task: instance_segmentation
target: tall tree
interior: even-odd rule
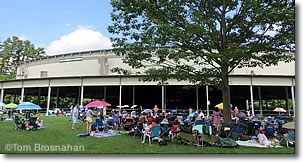
[[[229,74],[236,68],[240,68],[245,66],[254,67],[258,66],[261,67],[275,65],[280,61],[288,62],[294,60],[294,55],[288,53],[295,50],[295,17],[294,10],[295,4],[293,0],[272,0],[268,1],[250,0],[140,0],[112,0],[111,3],[113,8],[112,17],[113,24],[108,27],[109,32],[119,36],[112,39],[117,54],[124,56],[124,62],[133,68],[144,69],[144,73],[147,74],[144,81],[165,81],[171,78],[175,78],[179,80],[188,80],[196,85],[213,84],[217,83],[221,85],[224,106],[223,115],[225,121],[231,121]],[[127,72],[123,69],[116,68],[114,71]]]
[[[3,42],[1,43],[0,41],[0,79],[2,80],[11,79],[15,78],[16,74],[16,70],[18,65],[25,62],[26,61],[41,57],[45,53],[44,49],[39,47],[37,48],[28,40],[20,40],[18,37],[14,36],[11,38],[9,38]]]

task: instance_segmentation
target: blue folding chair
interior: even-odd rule
[[[151,146],[152,141],[154,138],[158,138],[159,140],[160,130],[160,125],[155,125],[157,126],[153,126],[151,131],[151,135],[148,134],[146,135],[149,139],[149,143]]]
[[[265,125],[265,130],[264,128],[265,133],[264,131],[265,136],[270,137],[274,137],[275,130],[274,125]]]

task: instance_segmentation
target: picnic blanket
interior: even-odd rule
[[[93,132],[89,135],[97,138],[112,137],[110,136],[122,135],[120,134],[115,132],[109,131],[106,131],[102,132]]]
[[[268,147],[264,145],[260,145],[259,143],[254,142],[250,140],[246,141],[236,141],[237,144],[241,146],[253,147],[268,148]]]

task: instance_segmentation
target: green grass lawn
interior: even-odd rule
[[[86,125],[85,123],[79,122],[77,126],[78,131],[72,131],[71,126],[70,117],[54,116],[41,116],[40,118],[44,120],[44,125],[49,127],[47,128],[34,131],[15,130],[13,121],[0,122],[0,133],[1,137],[0,144],[0,153],[4,154],[19,153],[48,153],[65,154],[69,153],[84,154],[295,154],[295,148],[265,148],[239,147],[238,149],[234,149],[215,147],[205,147],[201,150],[194,146],[180,145],[176,143],[170,143],[169,141],[167,146],[161,146],[156,142],[150,147],[147,141],[145,144],[140,144],[140,137],[135,137],[134,140],[132,136],[126,135],[102,138],[97,138],[93,137],[83,138],[78,137],[77,134],[81,133],[85,133]],[[80,145],[84,146],[84,151],[38,151],[40,152],[34,150],[35,144],[46,145],[63,145],[68,146]],[[8,151],[4,148],[8,145],[13,146],[12,151]],[[30,151],[27,146],[31,147]]]

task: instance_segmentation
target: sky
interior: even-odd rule
[[[7,0],[5,1],[1,1],[0,10],[1,19],[0,20],[0,41],[3,41],[12,36],[17,36],[21,39],[26,40],[30,40],[36,47],[43,47],[48,55],[52,55],[80,51],[98,49],[106,49],[111,48],[111,43],[109,38],[112,36],[107,30],[107,26],[111,25],[111,19],[110,15],[112,8],[110,4],[110,0]]]

